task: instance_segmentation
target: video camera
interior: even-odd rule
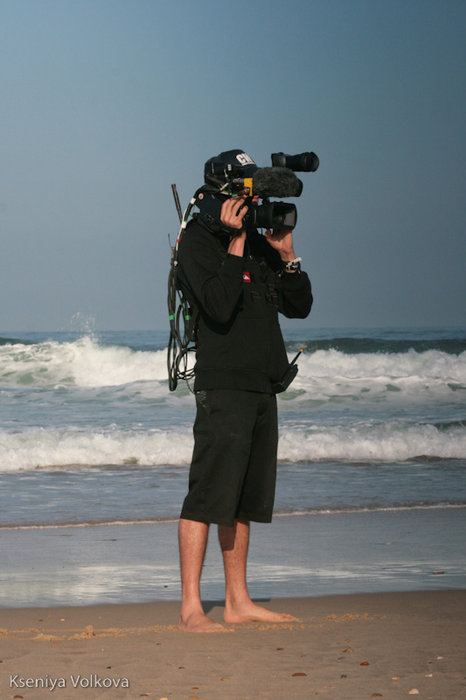
[[[295,155],[288,155],[281,152],[271,154],[272,167],[258,168],[254,161],[241,148],[221,153],[217,156],[210,159],[205,163],[204,172],[205,185],[198,190],[195,203],[199,209],[199,218],[212,230],[218,232],[238,233],[223,226],[220,220],[221,207],[226,197],[246,195],[245,205],[249,211],[243,219],[247,227],[263,228],[279,230],[295,228],[297,220],[297,211],[295,205],[283,202],[270,202],[268,197],[297,197],[302,194],[303,182],[295,175],[295,171],[302,172],[315,172],[320,164],[316,153],[308,152]],[[258,206],[251,204],[254,196],[260,197],[263,203]]]

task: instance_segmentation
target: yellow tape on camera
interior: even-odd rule
[[[253,178],[244,178],[244,189],[248,189],[249,190],[248,192],[249,196],[252,196],[253,192]]]

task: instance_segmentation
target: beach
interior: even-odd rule
[[[9,609],[2,611],[0,682],[1,698],[39,699],[57,697],[61,700],[111,698],[160,698],[216,700],[220,698],[239,700],[324,697],[360,700],[364,698],[406,698],[411,695],[434,700],[463,697],[466,688],[464,663],[466,591],[415,592],[279,599],[263,603],[273,609],[293,613],[300,621],[295,623],[227,625],[229,632],[199,635],[179,631],[174,623],[179,606],[174,602],[74,607]],[[214,620],[222,620],[222,606],[214,602],[206,606]]]
[[[461,697],[466,688],[464,658],[466,610],[466,586],[464,540],[466,508],[434,509],[276,517],[271,525],[253,525],[249,564],[250,591],[254,600],[273,610],[291,613],[300,620],[294,623],[225,625],[229,633],[197,634],[178,631],[179,591],[175,522],[0,530],[3,558],[0,619],[0,697],[38,700],[55,696],[64,700],[110,698],[228,699],[329,697],[360,700],[367,697],[404,698],[410,693],[434,700]],[[203,596],[207,613],[218,622],[223,620],[223,580],[215,533],[211,535],[203,575]]]

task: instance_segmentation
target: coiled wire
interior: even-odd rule
[[[177,388],[178,380],[184,380],[188,381],[194,378],[194,368],[189,368],[189,353],[196,350],[194,334],[195,318],[196,314],[177,287],[176,279],[177,275],[176,260],[172,259],[172,263],[168,279],[168,294],[167,301],[169,318],[170,332],[167,350],[167,364],[169,389],[173,391]]]
[[[189,382],[194,376],[194,367],[189,368],[189,353],[196,350],[196,335],[195,331],[198,312],[196,308],[192,307],[182,293],[177,284],[178,246],[187,224],[191,210],[196,202],[198,190],[194,195],[180,220],[181,224],[176,244],[171,250],[171,264],[168,279],[168,288],[167,301],[170,331],[167,352],[168,385],[171,391],[176,390],[179,380],[186,380],[191,391]]]

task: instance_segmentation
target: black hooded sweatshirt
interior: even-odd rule
[[[194,390],[235,389],[268,393],[274,393],[273,384],[282,379],[289,366],[278,318],[279,311],[289,318],[304,318],[309,314],[312,303],[311,285],[306,272],[285,273],[280,256],[256,230],[247,231],[244,257],[228,254],[229,236],[213,232],[195,218],[188,225],[181,238],[178,251],[178,281],[182,291],[190,303],[198,308],[196,361]]]

